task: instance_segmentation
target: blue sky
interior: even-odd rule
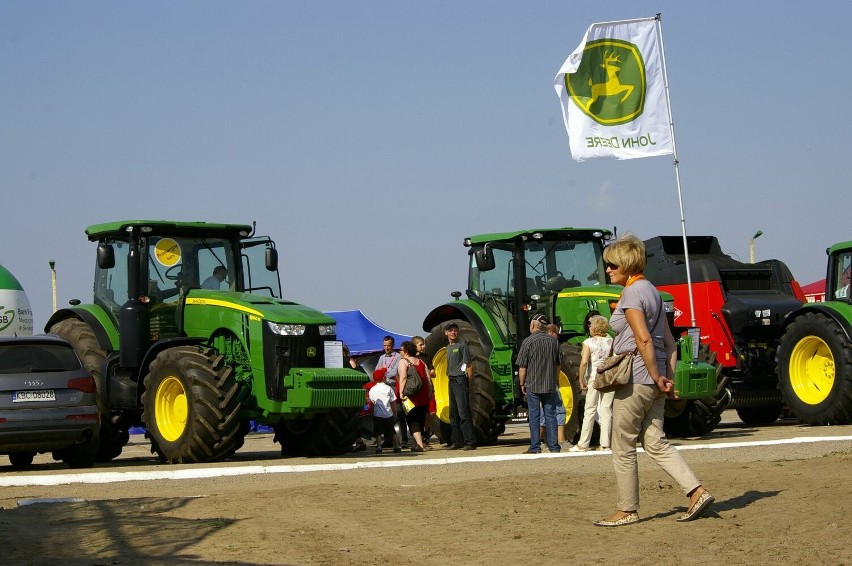
[[[90,301],[95,248],[83,235],[88,225],[127,217],[252,223],[276,240],[282,261],[282,282],[287,298],[324,310],[361,309],[378,324],[399,333],[418,333],[425,314],[465,286],[467,257],[461,241],[467,235],[532,227],[602,226],[647,236],[680,234],[677,188],[671,157],[573,162],[552,80],[592,22],[645,17],[661,12],[687,231],[718,236],[724,250],[747,262],[749,238],[759,229],[764,233],[755,243],[757,259],[782,258],[802,284],[824,277],[825,247],[849,238],[850,123],[850,5],[846,3],[650,2],[219,2],[37,2],[4,0],[0,5],[0,179],[3,197],[0,262],[18,277],[30,297],[38,330],[52,310],[49,258],[56,259],[59,305],[73,298]]]

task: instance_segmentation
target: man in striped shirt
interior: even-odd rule
[[[519,369],[519,384],[527,399],[530,434],[530,447],[524,453],[532,454],[540,452],[540,410],[544,410],[545,433],[548,449],[552,452],[560,452],[561,448],[558,442],[558,436],[556,411],[558,399],[558,375],[560,370],[558,341],[544,331],[549,322],[543,314],[535,314],[530,323],[530,336],[523,341],[518,351],[516,362]]]

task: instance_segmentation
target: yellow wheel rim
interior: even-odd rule
[[[442,348],[433,355],[432,361],[436,376],[433,381],[434,392],[436,404],[436,414],[441,421],[450,424],[449,397],[449,380],[447,372],[446,348]],[[564,373],[560,370],[558,386],[560,395],[566,412],[565,423],[569,422],[573,414],[574,408],[574,394],[569,380]]]
[[[569,380],[564,372],[560,371],[558,381],[558,388],[565,410],[565,424],[569,423],[573,414],[574,408],[574,397],[572,388]]]
[[[435,377],[433,380],[433,384],[436,406],[436,414],[439,419],[445,423],[450,424],[449,397],[449,379],[447,373],[447,367],[446,348],[444,347],[437,351],[433,356],[432,361],[435,372]]]
[[[156,391],[155,400],[155,413],[156,425],[164,440],[172,442],[178,439],[185,430],[188,412],[188,403],[185,389],[178,377],[170,376],[162,381]]]
[[[825,341],[816,336],[806,336],[794,346],[790,357],[789,368],[790,383],[797,398],[803,402],[812,405],[816,405],[826,400],[833,387],[835,378],[835,363],[831,350]]]

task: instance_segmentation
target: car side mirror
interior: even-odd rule
[[[100,269],[112,269],[115,265],[115,254],[113,246],[109,244],[99,244],[97,248],[97,264]]]

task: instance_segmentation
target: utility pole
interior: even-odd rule
[[[750,263],[755,263],[754,241],[764,233],[762,231],[758,230],[750,240]]]
[[[53,259],[49,259],[49,266],[51,270],[52,280],[52,313],[55,313],[57,309],[57,288],[56,279],[55,262]]]

